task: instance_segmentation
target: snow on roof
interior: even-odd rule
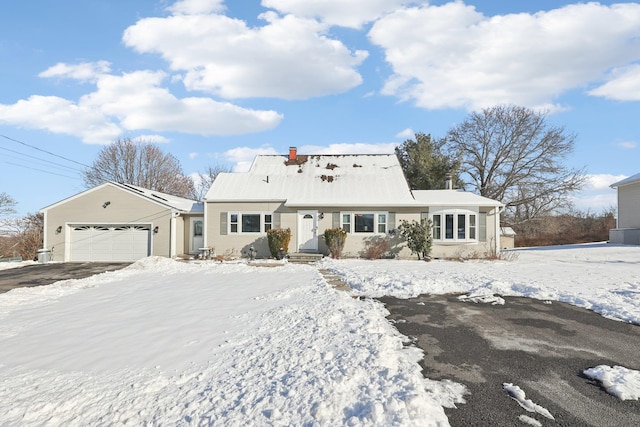
[[[205,201],[285,201],[287,206],[407,206],[415,204],[399,162],[395,155],[378,155],[298,155],[296,160],[291,161],[287,156],[260,155],[256,157],[248,173],[223,173],[218,175],[206,196]]]
[[[640,173],[634,175],[622,180],[610,185],[611,188],[615,188],[624,185],[640,182]]]
[[[128,184],[122,184],[111,181],[109,181],[102,184],[69,197],[55,203],[47,206],[41,209],[42,212],[59,205],[67,202],[88,193],[107,186],[113,186],[153,201],[160,204],[179,210],[186,213],[204,213],[204,203],[171,195]]]
[[[129,184],[122,184],[114,182],[109,182],[112,184],[125,189],[134,193],[168,206],[185,212],[196,213],[200,213],[204,211],[202,203],[192,200],[156,191],[155,191]]]
[[[516,234],[512,227],[500,227],[502,237],[503,236],[516,236]]]
[[[496,207],[504,205],[501,202],[472,193],[462,191],[450,190],[412,190],[413,194],[417,202],[422,205],[433,206],[489,206]]]

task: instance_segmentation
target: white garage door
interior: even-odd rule
[[[150,226],[142,225],[83,225],[81,226],[72,226],[70,238],[70,261],[134,261],[150,255]]]

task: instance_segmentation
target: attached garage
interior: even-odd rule
[[[172,257],[190,255],[197,252],[202,243],[203,204],[199,202],[131,185],[107,182],[43,208],[44,220],[44,249],[50,251],[52,261],[67,262],[131,262],[150,256]],[[190,226],[199,222],[200,227]]]
[[[149,256],[151,247],[151,225],[118,225],[101,224],[97,225],[70,225],[69,251],[70,255],[70,261],[114,261],[119,262],[134,261]]]

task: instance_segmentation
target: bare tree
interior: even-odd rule
[[[181,197],[192,197],[195,191],[193,181],[189,176],[184,175],[179,162],[175,156],[163,153],[157,146],[149,143],[136,143],[128,139],[117,141],[103,148],[99,153],[91,168],[86,170],[83,177],[85,187],[90,188],[108,181],[130,184]]]
[[[17,203],[13,198],[6,193],[2,192],[0,195],[0,216],[6,215],[10,214],[15,213],[15,207]]]
[[[227,173],[232,171],[230,166],[221,164],[217,164],[213,166],[208,166],[203,172],[199,172],[194,180],[194,188],[195,186],[194,199],[201,201],[203,200],[216,177],[221,173]]]
[[[0,243],[0,257],[10,257],[19,255],[24,259],[35,259],[37,254],[38,249],[42,248],[43,242],[44,214],[40,213],[35,214],[30,214],[21,218],[4,219],[2,225],[3,231]]]
[[[447,145],[460,156],[462,177],[469,180],[468,185],[483,196],[503,202],[507,208],[507,217],[514,222],[527,221],[547,214],[567,204],[568,195],[580,189],[585,181],[584,169],[569,169],[562,163],[573,151],[575,135],[566,132],[564,128],[550,125],[547,120],[547,114],[516,106],[496,106],[470,114],[464,122],[448,131]]]

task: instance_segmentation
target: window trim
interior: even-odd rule
[[[434,242],[443,243],[475,243],[479,242],[479,237],[478,233],[480,216],[479,212],[463,209],[447,209],[428,214],[432,224],[432,236]],[[452,227],[449,234],[447,230],[447,220],[450,219]],[[462,216],[464,223],[464,228],[459,228],[460,218]],[[436,224],[434,217],[439,217],[439,228]],[[439,229],[440,238],[436,237],[435,229]],[[474,237],[471,237],[472,233]]]
[[[227,213],[227,234],[239,235],[243,234],[248,235],[252,235],[265,234],[268,229],[273,228],[274,220],[274,212],[260,211],[236,211]],[[259,215],[260,219],[260,231],[242,231],[243,217],[245,215]],[[266,221],[266,216],[271,216],[271,221]],[[236,221],[232,221],[232,216],[236,216]],[[233,229],[235,225],[235,232]]]
[[[385,211],[340,211],[340,228],[347,230],[347,234],[362,235],[386,235],[389,229],[389,212]],[[356,215],[373,215],[373,220],[372,231],[356,231]],[[384,218],[384,222],[380,222],[382,215]],[[382,225],[385,231],[380,231]],[[344,221],[346,216],[349,221]]]

